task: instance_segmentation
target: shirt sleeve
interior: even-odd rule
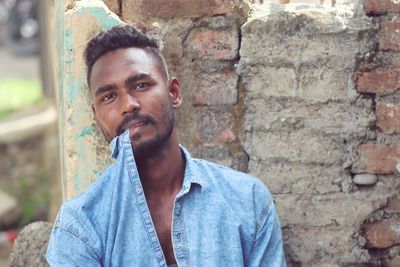
[[[75,235],[69,231],[65,229],[59,227],[55,227],[52,232],[49,242],[47,250],[46,257],[47,261],[51,267],[62,267],[66,266],[70,267],[87,266],[101,266],[101,265],[96,254],[85,242]]]
[[[47,261],[51,267],[74,267],[83,266],[88,267],[97,266],[101,266],[101,258],[98,249],[95,244],[96,238],[96,234],[91,229],[93,228],[85,226],[83,219],[79,219],[73,209],[71,209],[63,205],[60,210],[55,221],[54,226],[49,241],[46,254]]]
[[[278,218],[273,203],[271,199],[270,205],[262,210],[257,221],[257,231],[253,245],[253,246],[249,259],[249,263],[245,266],[254,267],[286,267],[285,255],[284,254],[281,230]]]

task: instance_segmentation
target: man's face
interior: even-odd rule
[[[175,79],[167,80],[161,69],[162,65],[148,52],[139,48],[124,48],[109,52],[99,58],[93,66],[90,82],[90,88],[93,98],[93,109],[96,120],[106,138],[109,142],[116,136],[129,129],[129,134],[135,155],[150,153],[161,146],[167,145],[174,127],[174,108],[180,107],[181,101],[179,82]]]

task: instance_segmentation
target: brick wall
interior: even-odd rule
[[[357,147],[357,158],[352,170],[357,173],[368,173],[377,175],[382,179],[389,179],[394,176],[398,177],[398,173],[400,154],[400,94],[399,90],[400,84],[400,70],[399,66],[400,46],[400,3],[388,0],[364,0],[365,13],[370,17],[376,30],[371,38],[374,47],[370,52],[370,56],[361,61],[356,73],[357,91],[362,95],[369,95],[374,102],[376,117],[374,128],[377,136],[372,140],[361,144]],[[384,205],[367,216],[361,228],[362,235],[365,239],[365,246],[370,251],[371,261],[381,266],[400,266],[399,247],[400,243],[398,230],[400,226],[399,191],[398,183],[392,183],[395,189]]]
[[[400,205],[398,173],[396,169],[400,154],[399,134],[400,130],[399,54],[400,24],[398,20],[400,5],[390,0],[337,0],[335,7],[308,5],[282,5],[263,3],[269,1],[257,1],[221,0],[194,1],[172,0],[166,1],[152,0],[107,0],[107,5],[124,21],[157,26],[158,30],[149,32],[161,37],[164,42],[164,51],[172,74],[179,77],[183,90],[184,104],[177,116],[181,141],[196,156],[220,162],[255,175],[267,184],[274,197],[281,220],[288,266],[388,266],[400,266],[400,222]]]

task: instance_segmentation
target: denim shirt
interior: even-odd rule
[[[264,184],[252,176],[204,160],[192,159],[189,153],[181,146],[186,163],[183,185],[174,202],[171,229],[173,249],[178,266],[182,267],[191,266],[213,267],[230,266],[286,266],[283,249],[280,226],[271,196]],[[111,141],[112,156],[117,160],[83,193],[63,204],[56,219],[49,243],[46,256],[50,266],[113,266],[168,267],[155,230],[138,173],[127,132]]]

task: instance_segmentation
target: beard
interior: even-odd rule
[[[135,118],[143,119],[148,125],[152,126],[156,129],[156,133],[148,139],[143,136],[139,133],[132,134],[130,133],[129,135],[131,142],[134,155],[136,159],[150,157],[156,153],[163,150],[169,146],[170,142],[169,142],[174,128],[175,122],[174,110],[171,103],[169,103],[167,108],[167,112],[165,112],[165,109],[160,108],[160,114],[166,114],[158,124],[153,117],[147,115],[143,116],[139,116]]]

